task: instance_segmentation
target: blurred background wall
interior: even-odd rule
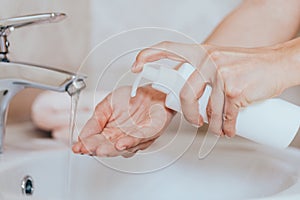
[[[197,42],[201,43],[226,14],[237,6],[242,0],[148,0],[116,0],[112,1],[106,0],[46,0],[42,1],[34,0],[1,0],[0,18],[5,18],[22,15],[54,11],[67,13],[68,18],[57,24],[47,24],[19,29],[12,33],[9,39],[11,44],[9,56],[11,60],[24,61],[44,65],[52,66],[66,70],[83,72],[90,76],[89,84],[95,84],[109,62],[128,49],[132,49],[153,44],[163,40],[177,40],[177,36],[173,37],[173,33],[167,34],[154,31],[154,34],[150,34],[146,31],[143,38],[139,37],[143,32],[124,34],[120,37],[115,36],[112,41],[108,39],[116,34],[137,28],[146,27],[159,27],[178,31]],[[9,122],[16,122],[30,119],[30,107],[33,100],[40,91],[35,89],[26,89],[18,94],[12,101],[9,112]],[[100,89],[108,90],[112,89],[119,77],[130,69],[131,59],[120,59],[121,63],[107,71],[100,85]],[[283,97],[300,105],[300,96],[299,87],[284,92]],[[87,60],[85,59],[90,51],[101,44]],[[300,138],[297,143],[300,144]]]
[[[236,6],[240,1],[234,0],[189,0],[185,1],[177,0],[146,0],[142,1],[136,0],[116,0],[112,1],[104,0],[46,0],[42,1],[32,0],[1,0],[0,18],[5,18],[29,14],[48,12],[66,12],[69,18],[57,24],[46,24],[18,29],[9,36],[10,44],[11,44],[9,58],[13,60],[23,61],[65,69],[76,71],[90,50],[98,44],[113,35],[131,29],[141,27],[159,27],[173,29],[186,34],[199,42],[203,41],[210,32],[226,14]],[[35,97],[40,91],[35,89],[26,89],[18,94],[12,101],[9,111],[9,121],[21,121],[30,119],[30,107],[31,103]],[[88,61],[88,66],[83,71],[89,75],[102,69],[107,64],[107,60],[102,59],[98,55]],[[112,73],[107,75],[106,86],[114,84],[113,82],[125,69],[128,70],[130,66],[123,66],[124,69],[118,70],[117,74]],[[117,42],[106,48],[104,58],[110,58],[114,56],[119,48]],[[154,36],[151,42],[149,39],[149,45],[158,42],[163,39],[167,40],[171,38],[161,37],[156,40]],[[127,44],[140,42],[133,40],[127,40]],[[111,89],[108,86],[103,89]]]
[[[70,0],[45,0],[41,1],[35,0],[1,0],[0,15],[1,19],[10,17],[36,13],[51,12],[63,12],[68,14],[68,18],[61,22],[56,24],[46,24],[27,27],[15,30],[9,37],[10,45],[10,50],[9,59],[14,60],[21,61],[44,65],[69,70],[75,70],[86,55],[90,48],[91,30],[90,1]],[[35,89],[26,89],[18,94],[13,100],[9,110],[9,121],[21,121],[30,119],[30,107],[33,100],[40,91]]]

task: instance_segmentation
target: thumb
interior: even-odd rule
[[[108,101],[106,96],[106,98],[97,105],[93,114],[93,115],[87,122],[84,126],[79,136],[79,138],[85,138],[98,133],[102,132],[103,129],[106,125],[110,118],[112,114],[112,110],[111,106]]]

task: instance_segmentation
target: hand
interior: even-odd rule
[[[115,90],[96,106],[94,113],[82,130],[77,143],[73,147],[74,153],[79,153],[100,156],[116,156],[121,155],[125,157],[133,155],[136,151],[145,149],[149,146],[159,137],[170,122],[174,114],[175,113],[164,106],[165,99],[165,95],[155,90],[149,86],[138,88],[137,95],[133,98],[130,97],[131,87],[122,87]]]
[[[245,48],[234,48],[218,47],[206,45],[184,44],[169,42],[163,42],[141,51],[138,55],[132,69],[133,72],[138,72],[142,70],[142,66],[146,63],[166,58],[182,62],[187,62],[196,67],[195,72],[191,75],[181,91],[180,98],[183,112],[186,119],[190,122],[201,126],[203,122],[202,116],[200,116],[198,108],[198,100],[202,95],[207,84],[212,85],[212,91],[206,111],[210,122],[210,130],[217,134],[225,134],[230,137],[235,135],[236,120],[238,115],[239,109],[245,107],[254,102],[277,96],[286,88],[299,84],[299,59],[296,59],[299,54],[300,40],[298,39],[288,43],[272,47],[247,49]]]

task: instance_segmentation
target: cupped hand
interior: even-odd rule
[[[93,116],[88,121],[82,130],[79,136],[79,140],[73,147],[73,152],[76,153],[87,154],[99,156],[116,156],[121,155],[125,157],[133,155],[136,151],[145,149],[153,143],[163,132],[172,119],[174,112],[164,106],[165,95],[148,86],[138,88],[137,95],[132,99],[130,95],[131,91],[131,87],[122,87],[115,90],[96,106]]]
[[[286,88],[294,85],[299,84],[299,68],[289,68],[289,66],[295,66],[295,52],[299,52],[299,45],[291,43],[272,47],[247,49],[243,48],[218,47],[209,45],[187,44],[169,42],[163,42],[143,50],[138,55],[131,71],[136,72],[141,71],[144,64],[165,58],[182,62],[187,62],[193,65],[196,69],[189,78],[181,90],[180,97],[183,114],[190,123],[201,126],[203,122],[203,118],[199,113],[198,100],[203,94],[206,85],[212,85],[212,91],[206,111],[208,116],[211,131],[219,135],[235,136],[235,132],[236,122],[239,110],[255,102],[274,97],[278,95]]]

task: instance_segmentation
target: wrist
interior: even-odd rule
[[[284,89],[298,85],[300,85],[300,39],[296,39],[286,43],[281,49],[280,51],[282,56],[281,56],[284,61],[284,65],[282,67],[283,72],[282,70],[283,75],[282,77],[285,84],[284,85]]]

